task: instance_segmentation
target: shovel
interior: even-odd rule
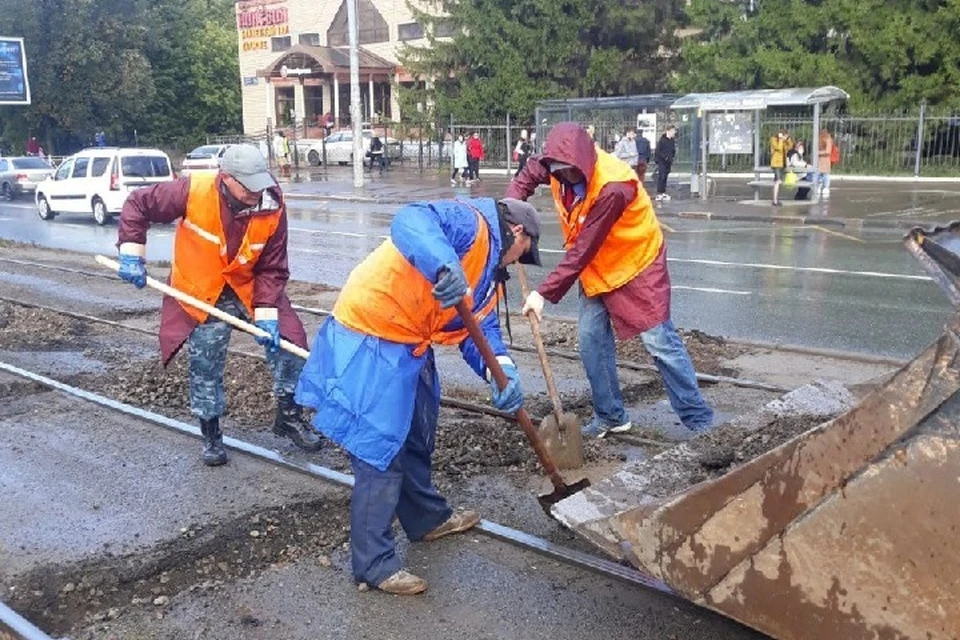
[[[542,418],[539,429],[539,434],[549,452],[560,469],[572,469],[581,467],[583,463],[583,445],[579,419],[575,414],[563,412],[562,406],[549,363],[540,328],[540,321],[532,311],[526,315],[530,323],[534,340],[545,379],[548,392],[554,412]],[[525,299],[529,294],[529,286],[524,267],[517,263],[519,279],[522,293]]]
[[[252,324],[238,318],[179,290],[163,283],[151,277],[147,277],[146,282],[148,286],[182,302],[205,312],[212,316],[254,336],[270,338],[269,333]],[[282,338],[279,347],[304,359],[309,358],[310,352]],[[97,263],[114,271],[118,271],[120,267],[119,263],[102,255],[96,255],[95,259]]]
[[[553,505],[590,486],[589,480],[585,478],[571,484],[565,483],[525,409],[521,408],[515,415],[545,472],[549,478],[554,488],[554,492],[538,496],[538,501],[548,516],[552,517],[550,510]],[[468,332],[481,354],[486,366],[491,372],[495,381],[502,391],[508,384],[508,379],[474,317],[463,300],[456,307],[456,308]]]

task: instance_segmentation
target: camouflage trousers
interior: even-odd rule
[[[230,325],[210,316],[206,322],[195,327],[188,340],[189,382],[190,405],[192,414],[203,420],[207,420],[221,416],[225,407],[224,375],[228,345],[232,329]],[[276,396],[293,394],[305,361],[295,355],[281,350],[273,354],[267,352],[267,361],[274,378],[273,390]],[[217,308],[236,317],[250,321],[246,309],[233,292],[227,289],[216,303]]]

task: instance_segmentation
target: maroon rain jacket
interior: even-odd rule
[[[564,297],[599,250],[613,226],[636,196],[636,189],[644,187],[629,182],[607,184],[602,190],[573,245],[569,247],[561,262],[545,279],[537,289],[546,300],[556,304]],[[625,341],[670,319],[671,288],[666,259],[666,241],[655,261],[633,279],[617,289],[600,296],[609,313],[617,337]],[[525,200],[534,194],[538,185],[550,185],[549,165],[553,162],[561,162],[578,168],[588,181],[592,177],[597,159],[597,151],[593,141],[578,123],[566,122],[555,126],[547,136],[543,155],[530,158],[518,177],[508,187],[506,197]],[[564,201],[569,210],[575,203],[575,194],[564,189]]]
[[[303,348],[307,347],[305,329],[292,308],[284,289],[289,278],[287,248],[288,234],[286,209],[283,207],[278,228],[263,250],[254,268],[255,273],[253,307],[277,308],[281,335],[289,341]],[[132,192],[122,208],[119,220],[119,245],[126,243],[146,244],[147,231],[151,224],[169,224],[185,216],[190,183],[190,177],[182,177],[174,181],[162,183]],[[164,365],[168,364],[190,335],[197,323],[173,298],[164,295],[159,336],[160,348]],[[237,254],[251,216],[265,214],[254,209],[235,215],[221,194],[220,213],[227,244],[227,260],[232,261]],[[283,202],[279,186],[274,186],[268,194],[278,202]]]

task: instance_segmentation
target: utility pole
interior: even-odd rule
[[[356,0],[347,0],[349,44],[351,98],[350,107],[350,113],[353,135],[353,166],[354,186],[361,189],[364,184],[363,166],[365,161],[363,147],[361,106],[359,76],[358,41],[357,7]]]

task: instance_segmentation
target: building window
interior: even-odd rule
[[[439,19],[435,21],[433,28],[434,36],[439,38],[446,37],[452,37],[456,30],[453,21],[449,19]]]
[[[398,24],[398,39],[401,41],[406,41],[420,39],[424,37],[424,30],[422,25],[416,22],[410,22],[412,23]]]
[[[358,43],[362,45],[389,42],[389,29],[386,21],[370,0],[357,0],[357,21],[360,26],[358,32]],[[328,46],[335,47],[343,47],[349,44],[347,20],[346,0],[340,6],[327,32],[327,38]]]
[[[307,46],[317,47],[321,46],[320,43],[320,33],[304,33],[299,35],[299,44]]]
[[[290,49],[292,45],[292,41],[290,36],[283,37],[271,37],[271,52],[282,52]]]

